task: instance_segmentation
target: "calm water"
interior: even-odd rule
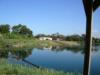
[[[34,49],[29,50],[25,49],[27,50],[24,50],[24,52],[19,50],[18,52],[9,52],[8,50],[8,54],[7,58],[10,63],[15,63],[19,64],[32,65],[32,64],[45,68],[53,69],[67,72],[78,72],[82,73],[84,58],[84,54],[83,50],[65,49],[58,50],[54,49],[53,50],[51,49],[46,49],[48,48],[42,49],[32,48]],[[92,52],[92,56],[91,71],[91,75],[100,75],[100,47],[96,47],[96,50]],[[26,61],[21,60],[23,59],[26,60]],[[29,62],[26,62],[27,60]]]
[[[72,72],[80,72],[78,71],[82,72],[83,58],[83,54],[82,56],[80,52],[76,53],[69,51],[65,50],[61,51],[57,51],[47,50],[49,49],[45,50],[35,49],[32,51],[32,55],[29,56],[25,59],[35,64],[42,66],[42,67],[51,68],[58,70],[62,70],[66,72],[66,71],[70,72],[74,71]]]

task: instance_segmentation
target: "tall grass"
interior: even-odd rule
[[[69,47],[67,48],[71,47],[69,48],[75,47],[79,47],[80,45],[80,43],[72,41],[57,41],[51,40],[53,41],[46,40],[42,40],[42,41],[38,39],[31,37],[23,36],[25,35],[12,34],[8,33],[10,34],[0,34],[1,35],[0,38],[0,48],[9,48],[7,47],[14,48],[26,48],[33,47],[37,48],[50,47],[52,46],[53,47],[57,46],[62,47]]]
[[[77,73],[65,73],[61,71],[60,72],[53,70],[44,69],[38,68],[40,69],[36,68],[29,68],[21,65],[15,64],[8,64],[6,60],[4,59],[0,59],[0,75],[81,75],[79,73],[75,74]]]

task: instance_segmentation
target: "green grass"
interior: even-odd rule
[[[19,48],[26,47],[35,47],[39,48],[46,47],[54,46],[67,47],[74,47],[72,46],[76,47],[74,46],[79,46],[79,43],[75,42],[70,41],[72,42],[68,41],[48,41],[50,40],[41,41],[37,39],[2,39],[0,42],[0,47],[7,47],[8,44],[11,48],[12,47],[18,48],[19,46]]]
[[[4,59],[0,59],[0,75],[81,75],[78,73],[65,73],[61,71],[60,72],[53,70],[43,69],[39,68],[41,69],[35,68],[31,68],[20,65],[16,64],[8,64],[6,60]]]
[[[2,34],[0,37],[0,48],[9,48],[7,47],[14,48],[31,48],[29,47],[33,48],[32,47],[38,48],[49,47],[53,46],[52,47],[58,46],[61,47],[72,47],[70,48],[80,46],[80,43],[73,41],[53,41],[55,40],[51,41],[47,40],[42,41],[38,39],[30,37],[31,38],[24,36],[13,34]]]

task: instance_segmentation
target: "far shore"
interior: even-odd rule
[[[24,48],[30,47],[39,48],[48,47],[46,48],[51,47],[72,47],[70,48],[74,47],[78,47],[82,45],[78,42],[74,41],[58,41],[50,40],[46,40],[32,39],[4,39],[3,41],[2,39],[2,44],[0,44],[0,48],[22,48],[26,47]]]

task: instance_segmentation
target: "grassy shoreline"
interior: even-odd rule
[[[8,64],[6,60],[7,59],[0,59],[0,75],[82,75],[78,73],[77,74],[75,73],[68,73],[70,72],[66,73],[62,72],[63,71],[57,72],[59,71],[45,69],[37,68],[34,67],[30,68],[20,65],[16,64]]]
[[[57,46],[63,48],[61,47],[66,48],[83,48],[84,46],[84,41],[67,41],[63,40],[65,41],[61,41],[51,40],[52,41],[48,40],[40,40],[34,37],[29,37],[24,35],[14,34],[0,34],[0,48],[33,48],[31,47],[38,48],[49,47],[53,46],[51,47],[56,47]],[[96,45],[100,45],[100,43],[96,42],[92,44]]]
[[[0,48],[9,48],[9,47],[13,48],[17,48],[30,47],[42,48],[43,47],[48,47],[52,46],[53,47],[57,46],[62,47],[75,47],[80,46],[80,43],[72,41],[52,41],[46,40],[42,41],[37,39],[32,38],[34,39],[23,39],[25,38],[17,39],[7,39],[3,38],[1,39],[0,40]]]

